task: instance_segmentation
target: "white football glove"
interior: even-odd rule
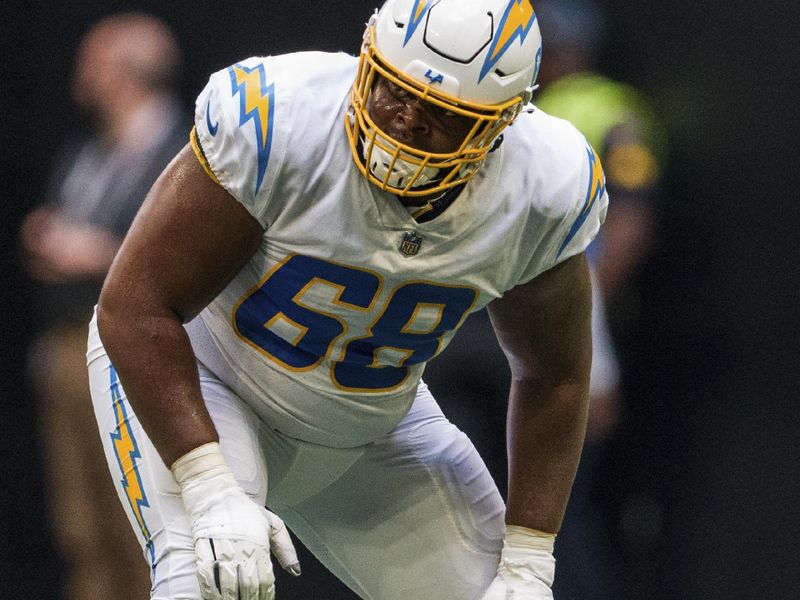
[[[497,574],[481,600],[554,600],[551,588],[554,579],[555,563],[553,552],[555,535],[517,526],[508,526]]]
[[[217,443],[209,443],[196,448],[179,459],[172,465],[172,470],[182,490],[182,499],[190,520],[195,547],[198,579],[203,600],[273,600],[275,579],[270,556],[271,550],[285,570],[295,576],[301,574],[297,555],[285,525],[281,519],[249,498],[238,484]]]

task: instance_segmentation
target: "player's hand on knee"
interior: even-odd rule
[[[286,528],[282,520],[249,498],[236,481],[216,442],[202,446],[186,454],[173,464],[172,470],[182,490],[182,498],[190,520],[195,546],[199,582],[203,600],[272,600],[275,594],[274,577],[270,555],[271,550],[283,568],[293,575],[299,575],[300,571],[296,553]]]
[[[508,526],[497,574],[481,600],[553,600],[551,586],[554,578],[555,562],[553,555],[553,542],[555,536],[546,534],[522,527]]]
[[[296,550],[289,534],[288,529],[281,518],[269,511],[266,511],[268,516],[269,526],[270,550],[284,570],[295,577],[300,575],[301,571]]]

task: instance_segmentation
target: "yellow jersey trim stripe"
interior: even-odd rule
[[[190,143],[195,154],[204,170],[207,174],[217,185],[221,185],[218,179],[212,170],[203,151],[198,138],[196,127],[193,127],[190,133]]]

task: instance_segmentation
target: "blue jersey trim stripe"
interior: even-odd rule
[[[597,199],[601,197],[605,191],[605,178],[599,158],[593,148],[588,143],[586,149],[589,161],[589,181],[587,187],[586,194],[582,208],[561,245],[558,252],[557,257],[561,255],[564,250],[577,233],[585,221],[589,214]]]

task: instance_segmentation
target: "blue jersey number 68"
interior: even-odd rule
[[[427,361],[438,352],[442,335],[458,326],[477,299],[477,290],[471,287],[445,286],[430,282],[412,281],[398,286],[380,306],[375,306],[382,284],[381,276],[374,272],[300,255],[292,255],[280,265],[254,290],[241,301],[234,311],[234,324],[241,337],[283,367],[293,371],[306,371],[317,368],[330,354],[335,342],[348,333],[348,314],[367,313],[371,323],[365,336],[345,341],[342,359],[330,361],[331,379],[335,385],[350,391],[376,392],[389,390],[401,384],[409,375],[409,366]],[[329,286],[330,311],[304,303],[304,294],[317,283]]]

